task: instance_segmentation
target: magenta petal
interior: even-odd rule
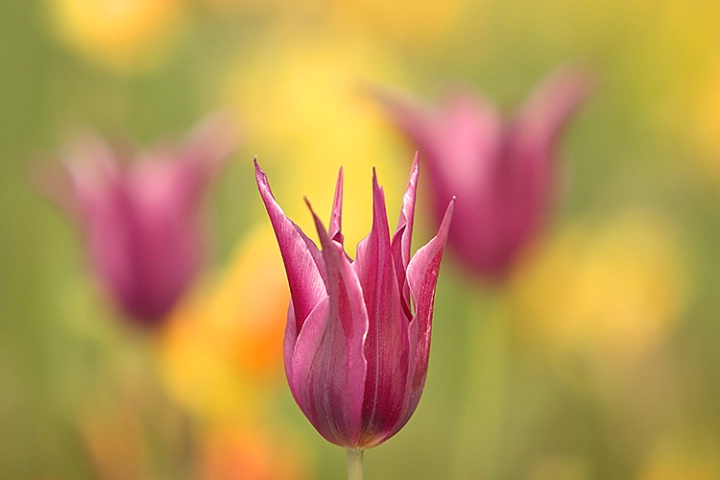
[[[304,321],[313,309],[326,294],[326,288],[323,280],[324,268],[322,256],[316,246],[301,230],[297,225],[287,218],[282,210],[275,200],[265,174],[255,160],[256,179],[260,193],[268,213],[276,235],[285,267],[294,308],[294,317],[297,324],[296,331],[300,333]]]
[[[418,154],[416,153],[412,164],[411,173],[404,196],[397,229],[392,240],[392,247],[396,273],[398,281],[402,294],[401,300],[403,308],[407,314],[408,318],[411,318],[410,312],[411,304],[410,292],[407,283],[406,271],[410,260],[412,235],[414,220],[414,215],[417,185],[419,171]]]
[[[405,385],[408,368],[408,346],[407,331],[408,319],[401,308],[400,296],[391,247],[384,195],[377,182],[377,176],[373,173],[373,222],[370,234],[359,243],[354,267],[359,279],[367,311],[369,325],[365,344],[364,353],[367,363],[361,445],[368,447],[381,442],[385,439],[404,412]]]
[[[431,144],[432,148],[426,147],[428,157],[428,166],[431,171],[431,181],[435,182],[434,176],[440,175],[445,185],[447,198],[442,198],[442,204],[437,206],[439,214],[443,212],[452,195],[458,193],[453,190],[460,186],[464,189],[482,184],[490,179],[489,174],[495,166],[502,146],[501,137],[503,126],[501,115],[491,104],[481,97],[475,96],[463,88],[448,95],[442,105],[431,120],[432,129],[427,141]],[[478,156],[485,160],[478,161]]]
[[[330,238],[338,243],[343,244],[344,238],[341,230],[342,226],[342,210],[343,188],[343,171],[341,167],[338,176],[330,221],[329,230]]]
[[[423,247],[417,251],[410,262],[408,269],[408,279],[416,310],[409,329],[410,355],[410,364],[414,367],[408,380],[408,393],[406,420],[411,416],[418,404],[424,385],[427,372],[429,356],[435,293],[440,266],[454,208],[454,198],[448,206],[437,235]],[[395,428],[402,428],[402,424]]]
[[[341,326],[335,326],[329,314],[329,302],[326,296],[307,317],[296,339],[292,339],[292,328],[288,325],[285,338],[286,350],[286,373],[290,389],[297,403],[307,418],[321,435],[329,441],[336,444],[343,444],[348,431],[359,430],[359,418],[354,420],[346,410],[347,406],[345,395],[348,386],[345,371],[348,353],[346,340],[342,332]],[[290,342],[292,350],[289,360],[287,355]]]
[[[171,187],[172,194],[177,198],[184,201],[189,209],[196,205],[199,197],[212,177],[231,157],[230,155],[237,145],[237,137],[235,129],[227,115],[222,113],[217,113],[206,118],[194,128],[182,151],[175,154],[179,159],[174,183]]]
[[[506,214],[503,220],[508,241],[505,256],[509,256],[532,237],[542,224],[555,190],[553,183],[556,177],[553,159],[557,157],[554,150],[558,144],[558,137],[570,118],[590,92],[591,84],[589,77],[581,72],[566,69],[556,73],[539,88],[507,128],[506,137],[505,167],[496,184],[511,194],[504,198]]]
[[[320,314],[312,313],[312,321],[299,334],[293,358],[293,370],[296,377],[306,371],[303,389],[308,388],[308,398],[315,415],[315,420],[322,426],[316,427],[325,438],[341,446],[357,447],[361,428],[363,402],[367,364],[363,354],[363,346],[368,328],[368,317],[359,280],[340,244],[331,240],[321,221],[309,204],[321,242],[327,281],[327,297],[322,301],[327,303],[327,312],[325,321],[314,318]]]
[[[431,112],[427,107],[416,100],[403,96],[389,92],[383,89],[378,88],[371,91],[372,95],[381,103],[390,114],[390,118],[396,127],[417,141],[430,135],[432,131],[429,124],[429,119],[432,118]]]
[[[593,83],[591,78],[587,73],[567,67],[559,70],[552,75],[538,88],[515,118],[517,124],[513,126],[519,130],[517,141],[526,144],[527,151],[538,151],[545,152],[557,143],[557,139],[570,118],[578,109],[591,92]]]

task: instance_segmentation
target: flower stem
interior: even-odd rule
[[[353,449],[349,448],[346,449],[347,461],[347,480],[363,480],[363,449]]]
[[[460,414],[463,421],[460,425],[456,453],[454,478],[458,480],[469,478],[497,478],[499,474],[499,459],[501,447],[501,436],[507,365],[507,320],[502,292],[496,292],[491,296],[481,297],[469,302],[468,330],[467,334],[469,355],[467,361],[467,381],[464,402]]]

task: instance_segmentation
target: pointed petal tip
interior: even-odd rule
[[[257,160],[257,157],[254,157],[253,160],[254,168],[256,173],[256,177],[261,177],[259,176],[266,177],[265,173],[260,166]]]
[[[270,191],[269,182],[266,173],[262,170],[257,161],[256,156],[254,159],[254,163],[256,182],[261,192],[264,190]]]
[[[537,90],[537,94],[541,96],[546,95],[550,98],[549,102],[556,102],[565,105],[566,109],[577,108],[596,89],[597,81],[595,76],[590,69],[576,64],[567,64],[559,67],[547,77]]]
[[[416,181],[419,174],[419,153],[417,150],[414,155],[413,161],[411,167],[411,172],[410,176],[411,180],[413,183]]]
[[[438,232],[438,236],[446,237],[451,223],[454,211],[456,200],[457,197],[453,196],[450,201],[447,208],[442,221]]]
[[[333,206],[341,205],[343,193],[344,177],[343,167],[340,167],[338,173],[336,184],[335,195],[334,203],[338,204]]]
[[[373,166],[373,180],[372,178],[373,184],[373,192],[380,191],[382,191],[382,187],[380,187],[377,174],[376,168],[377,167]]]
[[[325,232],[326,233],[324,225],[322,221],[317,214],[307,196],[304,196],[303,199],[305,203],[310,211],[312,216],[313,216],[316,226],[320,225]]]
[[[342,214],[343,192],[343,168],[340,167],[338,174],[329,225],[330,236],[343,244],[343,236],[341,232],[342,228]]]
[[[341,195],[344,181],[344,173],[342,165],[339,169],[338,174],[336,185],[336,194],[338,191]]]

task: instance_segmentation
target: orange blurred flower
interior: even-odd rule
[[[226,426],[209,430],[204,436],[201,449],[201,480],[303,480],[311,478],[307,453],[295,439],[275,431],[265,425],[261,428],[257,426],[244,425],[243,427]]]
[[[169,390],[176,399],[202,418],[213,418],[237,415],[255,411],[264,401],[282,377],[282,341],[289,297],[281,261],[276,251],[271,230],[265,228],[252,232],[240,245],[228,269],[206,291],[201,292],[174,313],[162,338],[160,352],[165,379]]]

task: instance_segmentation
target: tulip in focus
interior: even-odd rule
[[[429,166],[436,222],[442,218],[444,207],[452,196],[457,196],[457,210],[448,238],[449,247],[471,273],[487,279],[498,281],[506,277],[520,253],[533,239],[544,222],[554,189],[555,151],[561,130],[589,92],[589,79],[580,73],[566,70],[555,74],[511,118],[505,119],[489,102],[466,91],[458,91],[448,96],[439,108],[427,109],[416,103],[381,92],[379,96],[392,121],[426,160]]]
[[[310,207],[321,243],[322,251],[286,216],[273,197],[266,176],[256,163],[256,178],[261,195],[276,234],[285,266],[291,294],[284,344],[285,369],[290,388],[296,401],[307,418],[321,435],[330,442],[348,449],[348,455],[379,445],[397,433],[409,419],[419,402],[427,372],[435,289],[454,202],[450,201],[437,235],[411,258],[410,251],[418,171],[416,158],[404,198],[398,227],[391,240],[385,205],[384,193],[373,174],[373,224],[369,235],[358,244],[356,257],[353,261],[344,251],[341,227],[342,195],[342,170],[339,175],[328,231]]]
[[[92,268],[120,309],[133,321],[148,327],[157,326],[189,287],[200,267],[202,236],[199,214],[199,203],[212,175],[230,154],[233,143],[224,123],[218,118],[213,118],[200,125],[183,146],[157,148],[148,152],[135,154],[128,160],[126,153],[113,149],[100,138],[86,139],[64,158],[70,189],[69,195],[58,198],[78,222],[84,235]]]

